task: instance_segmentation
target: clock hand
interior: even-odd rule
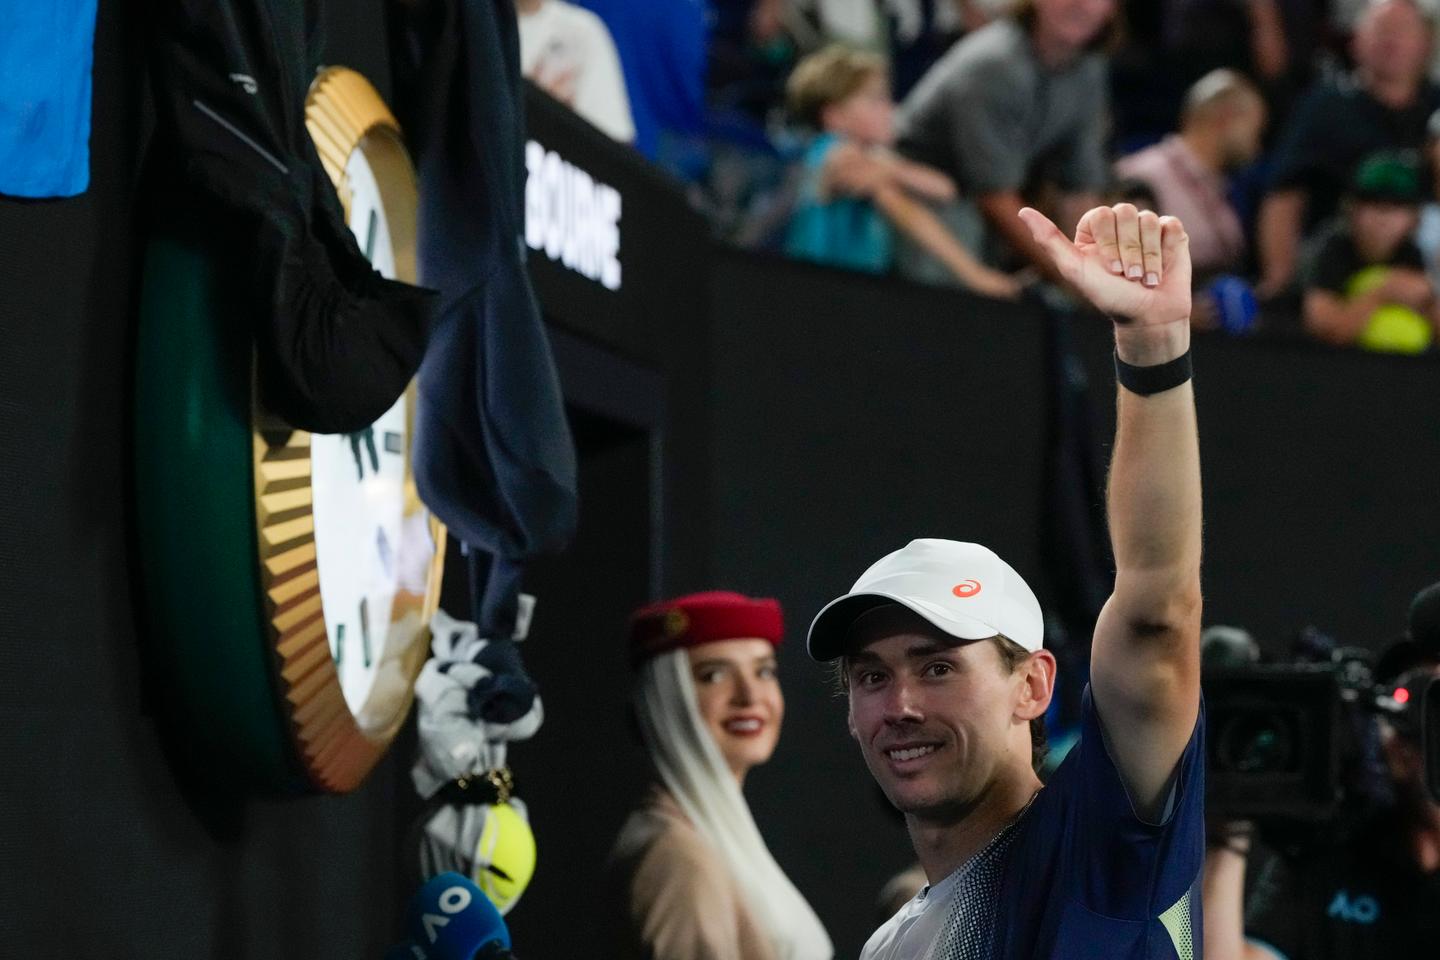
[[[336,629],[336,645],[332,655],[338,672],[343,662],[345,634],[345,623],[340,623]]]
[[[373,426],[364,429],[364,436],[368,451],[373,471],[378,474],[380,469],[378,455],[376,446]]]
[[[372,664],[372,650],[370,634],[368,610],[368,597],[362,599],[359,608],[361,629],[363,660],[364,666],[368,669]]]
[[[376,211],[372,208],[369,213],[369,216],[366,233],[366,240],[363,252],[367,261],[373,259],[373,254],[377,235],[378,221],[378,217]]]
[[[364,481],[364,461],[361,451],[361,443],[364,441],[373,472],[379,473],[379,460],[374,437],[374,429],[372,425],[363,430],[345,434],[349,439],[357,470],[357,480]]]
[[[356,433],[347,434],[351,447],[357,471],[357,481],[363,481],[363,463],[360,452],[360,436],[357,431]]]

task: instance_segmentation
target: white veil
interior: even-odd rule
[[[721,856],[744,896],[750,911],[782,960],[831,960],[834,948],[817,915],[774,860],[756,826],[739,785],[700,718],[686,651],[682,649],[660,654],[639,665],[635,709],[642,734],[663,783],[696,829]]]

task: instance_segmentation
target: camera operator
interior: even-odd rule
[[[1326,825],[1323,839],[1306,845],[1299,855],[1278,854],[1250,864],[1254,824],[1233,820],[1211,830],[1203,875],[1204,937],[1207,960],[1361,960],[1366,958],[1434,956],[1440,940],[1440,806],[1428,794],[1424,778],[1419,698],[1410,694],[1440,672],[1440,660],[1425,646],[1407,638],[1390,647],[1377,666],[1375,679],[1393,690],[1391,715],[1379,721],[1379,737],[1390,799],[1383,807],[1350,826]],[[1253,874],[1247,888],[1247,866]]]

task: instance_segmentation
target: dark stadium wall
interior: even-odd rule
[[[1270,656],[1283,657],[1298,630],[1313,625],[1343,644],[1378,649],[1403,633],[1409,602],[1418,589],[1440,578],[1440,356],[1392,357],[1298,341],[1245,341],[1212,335],[1197,337],[1194,349],[1206,516],[1204,574],[1206,621],[1250,629]],[[1104,418],[1098,433],[1108,441],[1113,432],[1109,341],[1103,328],[1081,329],[1080,352],[1091,375],[1094,409]]]

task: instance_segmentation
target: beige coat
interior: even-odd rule
[[[657,786],[623,826],[611,863],[616,890],[623,900],[618,910],[624,919],[618,952],[621,960],[775,960],[775,953],[746,906],[742,892],[721,857],[693,827],[669,792]]]

